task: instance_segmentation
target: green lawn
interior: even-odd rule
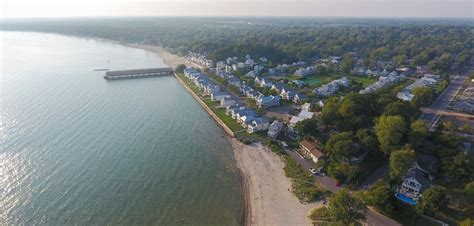
[[[346,77],[350,80],[354,80],[359,82],[363,84],[364,88],[377,80],[377,78],[370,78],[366,76],[361,76],[349,75],[341,73],[334,73],[329,75],[321,76],[309,76],[305,78],[301,79],[306,83],[312,88],[315,88],[328,83],[334,80],[345,76]],[[294,77],[290,76],[289,79],[292,80],[298,79],[300,77]]]
[[[377,81],[377,78],[373,77],[362,76],[346,75],[347,78],[351,80],[355,80],[363,84],[364,87],[366,87],[371,84]]]
[[[219,103],[218,102],[214,102],[209,98],[203,98],[203,99],[207,106],[209,106],[214,113],[234,132],[239,131],[244,129],[237,121],[230,116],[225,113],[226,112],[225,108],[216,108],[219,107]]]
[[[245,129],[230,116],[225,114],[225,108],[216,108],[220,106],[218,102],[214,102],[209,98],[203,98],[202,95],[202,91],[198,89],[198,87],[193,83],[187,79],[184,75],[180,74],[177,75],[190,87],[192,91],[200,97],[204,102],[230,129],[234,132],[239,131]]]

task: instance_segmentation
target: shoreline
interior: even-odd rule
[[[175,77],[181,85],[186,89],[209,115],[226,133],[229,137],[234,137],[234,132],[217,116],[212,110],[198,95],[194,93],[188,85],[175,73],[174,74]]]
[[[201,69],[203,69],[203,66],[201,66],[195,63],[191,62],[183,57],[181,57],[166,50],[163,47],[159,46],[141,44],[127,43],[122,43],[118,42],[120,43],[116,43],[124,46],[143,50],[148,51],[157,55],[162,59],[165,64],[174,69],[177,65],[182,64],[186,65],[188,67],[193,67]]]
[[[188,91],[227,134],[227,138],[232,149],[241,180],[241,185],[244,197],[243,225],[312,225],[311,221],[307,216],[312,209],[316,207],[322,206],[322,202],[317,202],[306,204],[301,203],[291,191],[291,179],[285,176],[283,169],[284,165],[282,160],[261,143],[256,143],[249,145],[244,144],[231,136],[234,134],[227,131],[229,129],[195,93],[175,74],[175,76],[184,88]],[[159,46],[155,46],[139,44],[131,44],[114,42],[114,43],[128,47],[140,49],[154,53],[163,59],[164,63],[173,68],[180,64],[184,64],[188,67],[197,67],[201,69],[203,67],[188,61],[184,58],[171,53]]]

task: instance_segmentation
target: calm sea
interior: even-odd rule
[[[173,77],[165,77],[112,81],[102,79],[104,72],[94,69],[127,69],[165,66],[161,58],[145,51],[97,41],[49,34],[1,32],[0,120],[0,224],[27,225],[37,224],[56,225],[72,224],[197,225],[237,225],[242,223],[243,207],[243,193],[230,146],[222,131]]]

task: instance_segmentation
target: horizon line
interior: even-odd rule
[[[263,16],[255,15],[244,15],[240,16],[232,15],[229,16],[225,15],[130,15],[108,16],[102,16],[69,16],[47,17],[40,16],[34,17],[0,17],[0,20],[13,20],[36,19],[90,19],[95,18],[99,19],[114,18],[289,18],[314,19],[318,18],[323,19],[393,19],[397,20],[410,19],[418,19],[425,20],[429,19],[444,20],[474,20],[474,17],[459,17],[443,16],[439,17],[425,16],[412,16],[406,17],[388,16],[307,16],[289,15],[275,16],[261,15]]]

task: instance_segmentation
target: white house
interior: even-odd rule
[[[308,119],[310,119],[315,115],[313,114],[315,113],[303,110],[297,115],[299,116],[292,116],[289,123],[289,127],[293,128],[298,122]]]
[[[251,123],[247,126],[247,132],[250,133],[254,133],[259,131],[266,130],[268,129],[269,125],[268,119],[263,117],[259,117],[261,118],[254,118]]]
[[[397,190],[397,192],[402,194],[415,200],[417,200],[422,197],[421,196],[424,190],[425,190],[430,187],[431,183],[430,182],[421,171],[415,168],[413,168],[409,170],[409,171],[403,179],[403,180],[400,186]]]
[[[220,105],[223,107],[229,107],[237,104],[238,103],[234,100],[229,98],[225,98],[220,101]]]
[[[211,100],[214,101],[220,101],[224,99],[232,97],[227,93],[223,92],[213,92],[215,93],[211,93]]]
[[[277,120],[276,120],[269,126],[267,134],[269,138],[275,139],[279,135],[283,128],[283,122],[281,122]]]
[[[311,104],[309,103],[305,103],[300,106],[301,110],[305,111],[309,111],[311,108]]]

